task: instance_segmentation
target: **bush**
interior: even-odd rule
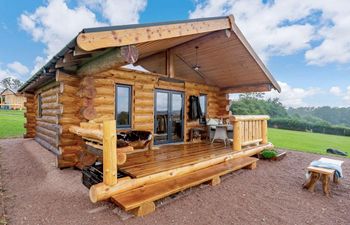
[[[266,149],[262,151],[261,154],[264,159],[271,159],[277,157],[277,153],[278,154],[275,150],[270,150]]]
[[[329,134],[346,136],[350,136],[350,128],[339,126],[333,126],[327,123],[320,121],[305,120],[295,117],[288,117],[286,118],[273,118],[268,122],[269,126],[270,127],[284,129],[300,131],[307,131],[311,132]]]

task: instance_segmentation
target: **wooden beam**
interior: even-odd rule
[[[175,74],[174,63],[174,55],[171,50],[172,49],[167,49],[166,52],[166,73],[170,78],[174,78]]]
[[[259,120],[268,120],[271,118],[267,115],[234,115],[229,118],[233,121],[242,121]]]
[[[239,121],[234,121],[233,124],[233,151],[241,151],[242,146],[241,141],[241,122]]]
[[[231,27],[231,25],[228,18],[220,18],[218,19],[214,19],[202,21],[184,22],[170,24],[150,26],[140,27],[125,29],[106,31],[83,33],[79,34],[77,38],[77,44],[79,48],[85,51],[90,51],[98,49],[122,46],[152,41],[177,37],[196,34],[210,32],[220,30],[227,29]]]
[[[222,90],[225,93],[241,93],[258,92],[264,92],[271,91],[272,87],[273,86],[269,83],[264,83],[262,84],[252,84],[240,85],[226,88]]]
[[[131,64],[135,63],[138,59],[138,51],[136,47],[134,46],[122,46],[124,47],[115,48],[110,50],[103,54],[91,59],[80,67],[77,72],[78,75],[81,76],[97,74],[110,69],[119,67],[126,64]]]
[[[112,186],[117,184],[117,153],[115,149],[116,149],[116,123],[115,119],[110,121],[104,121],[103,124],[103,183],[107,186]]]
[[[105,50],[103,49],[102,49],[94,51],[86,51],[82,49],[77,46],[76,46],[73,52],[73,56],[80,56],[93,54],[100,53],[103,51]]]

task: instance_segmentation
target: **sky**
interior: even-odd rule
[[[321,106],[346,107],[350,106],[350,0],[344,0],[243,0],[91,0],[2,0],[0,4],[0,79],[9,76],[25,81],[80,32],[83,28],[114,25],[169,21],[205,17],[220,16],[234,14],[235,21],[259,56],[279,83],[283,90],[280,94],[274,91],[267,94],[266,97],[279,97],[282,103],[289,107],[312,106]]]

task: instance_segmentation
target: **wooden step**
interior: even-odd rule
[[[147,214],[154,211],[154,204],[153,202],[170,195],[200,184],[209,181],[214,185],[220,183],[220,176],[242,168],[254,169],[256,166],[256,162],[258,159],[250,157],[241,157],[243,158],[234,159],[203,169],[184,175],[152,184],[146,185],[142,187],[118,194],[112,197],[112,201],[126,211],[136,209],[136,215],[145,215],[144,212]],[[148,207],[148,211],[144,209]]]

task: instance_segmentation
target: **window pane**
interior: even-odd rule
[[[42,97],[40,93],[38,96],[38,117],[42,117]]]
[[[206,113],[206,105],[207,99],[206,101],[207,96],[205,95],[200,95],[199,99],[200,103],[200,105],[203,115],[207,114]]]
[[[131,87],[125,86],[117,86],[117,125],[126,126],[130,126],[130,112],[131,104],[130,100],[131,94]]]
[[[168,93],[162,92],[157,92],[157,94],[156,109],[158,113],[167,113],[168,107]]]

